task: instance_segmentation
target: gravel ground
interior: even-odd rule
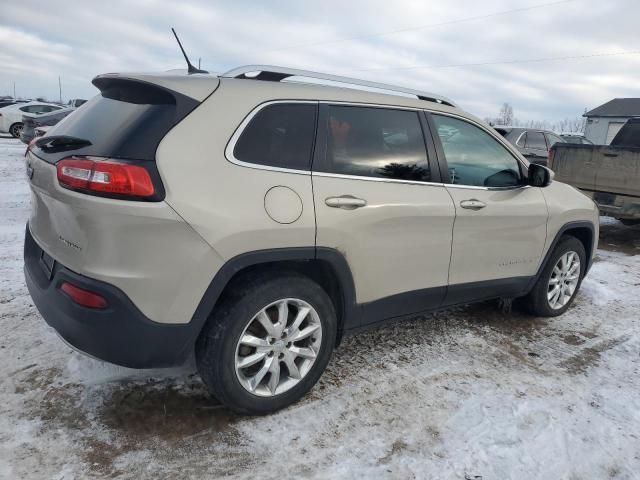
[[[14,139],[0,138],[0,336],[0,477],[13,479],[132,478],[385,478],[526,479],[640,478],[640,275],[640,228],[628,228],[611,219],[602,219],[602,238],[597,260],[572,309],[557,319],[536,319],[517,312],[502,314],[493,303],[457,308],[399,323],[345,339],[318,385],[301,402],[277,414],[259,418],[236,417],[210,400],[192,364],[173,370],[134,371],[98,362],[70,350],[43,321],[29,298],[22,275],[22,244],[30,197],[24,176],[23,145]]]

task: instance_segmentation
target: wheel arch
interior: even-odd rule
[[[575,221],[564,224],[557,232],[554,238],[546,252],[543,260],[540,265],[538,270],[528,286],[528,291],[531,290],[542,273],[558,243],[563,236],[572,236],[576,238],[582,243],[585,248],[587,264],[585,275],[589,270],[592,264],[592,257],[596,242],[595,233],[596,229],[592,223],[587,221]]]
[[[219,301],[233,284],[243,276],[267,272],[292,271],[305,275],[317,283],[327,292],[335,307],[338,323],[337,345],[340,341],[344,330],[359,325],[358,309],[356,305],[355,288],[352,275],[345,257],[333,248],[295,247],[290,248],[263,250],[242,254],[227,261],[216,274],[207,288],[191,320],[194,325],[195,340]]]
[[[569,235],[574,237],[578,239],[584,246],[587,257],[587,272],[590,267],[592,255],[595,242],[594,236],[595,234],[593,224],[586,224],[590,226],[573,226],[565,230],[563,233],[564,236]]]

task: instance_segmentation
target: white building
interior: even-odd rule
[[[604,144],[608,145],[629,118],[636,117],[640,117],[640,98],[616,98],[584,114],[587,119],[585,131],[585,137],[595,144],[603,145]]]

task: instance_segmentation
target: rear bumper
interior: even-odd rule
[[[157,323],[145,317],[124,293],[112,285],[77,274],[56,261],[49,276],[42,264],[42,250],[33,238],[27,225],[25,236],[24,255],[24,268],[26,283],[34,303],[45,320],[71,346],[89,355],[108,362],[132,368],[154,368],[181,365],[191,354],[198,330],[194,322],[189,324],[171,325]],[[65,281],[103,296],[110,306],[103,310],[95,310],[78,305],[59,289]]]
[[[602,215],[610,216],[615,218],[633,220],[640,219],[640,197],[603,192],[584,191],[585,193],[593,199],[597,204]]]

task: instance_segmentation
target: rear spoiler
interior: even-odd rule
[[[197,101],[202,102],[218,88],[220,81],[216,76],[203,74],[193,75],[189,76],[184,72],[168,72],[155,74],[143,73],[112,73],[102,74],[95,77],[91,82],[100,90],[113,81],[126,81],[158,87],[174,93],[178,93]]]

